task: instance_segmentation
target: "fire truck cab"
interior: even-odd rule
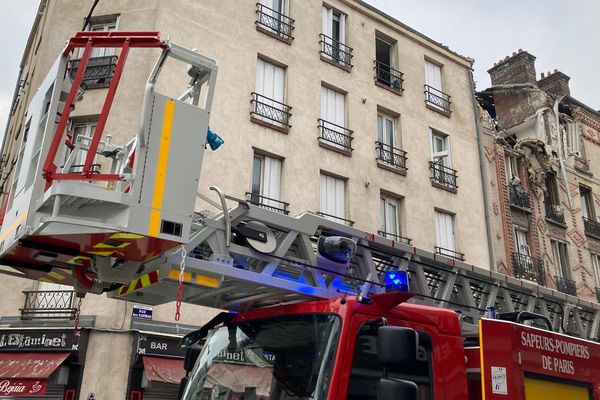
[[[481,319],[479,338],[465,342],[458,317],[455,311],[403,302],[412,296],[408,293],[389,293],[360,300],[356,297],[340,298],[253,310],[245,313],[225,315],[208,333],[201,353],[195,362],[193,352],[189,350],[186,365],[189,374],[183,381],[183,400],[218,399],[345,399],[353,400],[398,399],[407,400],[456,399],[597,400],[600,383],[600,348],[599,344],[507,321]]]

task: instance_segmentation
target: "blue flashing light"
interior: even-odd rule
[[[209,128],[208,129],[206,139],[207,142],[213,151],[218,149],[224,142],[224,141],[219,135],[214,132]]]
[[[390,271],[385,274],[384,282],[385,282],[386,291],[390,292],[391,291],[409,291],[409,276],[408,271]]]

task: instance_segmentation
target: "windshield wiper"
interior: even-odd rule
[[[179,344],[180,348],[187,348],[197,343],[201,340],[205,338],[208,334],[210,330],[223,323],[227,323],[236,315],[233,313],[226,312],[222,312],[218,314],[199,329],[191,332],[187,334],[181,339]]]

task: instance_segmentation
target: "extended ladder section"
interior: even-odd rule
[[[0,237],[0,263],[16,268],[30,278],[75,285],[82,291],[100,292],[132,279],[141,263],[181,244],[189,242],[197,183],[200,175],[217,72],[217,64],[207,57],[160,38],[158,32],[81,32],[69,40],[63,53],[56,61],[28,107],[21,149]],[[116,48],[118,57],[94,131],[90,136],[75,136],[68,126],[76,107],[85,101],[85,78],[92,51],[97,48]],[[162,50],[143,90],[137,94],[141,119],[139,126],[123,124],[123,114],[113,119],[111,111],[118,111],[119,86],[130,51],[142,48]],[[187,74],[182,71],[182,96],[173,99],[154,90],[161,71],[169,58],[187,64]],[[117,132],[125,144],[116,146],[107,140]],[[131,132],[122,132],[122,126],[134,126]],[[135,65],[130,74],[138,74],[139,65]],[[169,78],[171,82],[178,76],[171,72]],[[109,129],[120,130],[110,135]]]
[[[238,200],[240,205],[228,212],[212,216],[198,214],[191,241],[183,246],[187,257],[182,259],[183,250],[175,250],[144,265],[141,275],[112,293],[113,297],[150,304],[159,304],[174,301],[183,261],[184,302],[223,309],[240,311],[286,303],[351,295],[368,296],[386,291],[386,277],[393,271],[408,270],[410,274],[410,289],[417,293],[416,302],[455,309],[461,314],[465,330],[476,332],[478,320],[490,306],[499,312],[530,311],[546,316],[552,323],[554,330],[593,340],[599,337],[600,306],[538,285],[532,282],[505,276],[334,222],[309,213],[291,217]],[[356,252],[346,265],[323,258],[317,250],[317,242],[321,236],[341,236],[356,241]]]

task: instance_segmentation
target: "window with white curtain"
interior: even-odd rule
[[[585,186],[580,186],[580,192],[582,211],[583,216],[585,219],[594,220],[594,222],[596,218],[595,216],[595,212],[593,204],[592,193],[590,188]]]
[[[593,273],[594,273],[595,285],[596,289],[600,289],[600,255],[598,254],[593,253],[591,254]]]
[[[284,16],[289,16],[289,0],[260,0],[259,2],[263,7],[261,8],[260,21],[261,25],[274,33],[286,35],[291,34],[291,27],[284,21],[282,22]]]
[[[440,91],[441,92],[443,91],[442,80],[442,67],[427,60],[425,62],[425,72],[426,84],[431,87]]]
[[[284,103],[285,87],[285,69],[282,67],[259,58],[257,59],[256,82],[256,90],[257,96],[254,103],[254,117],[279,126],[283,126],[287,124],[287,114]]]
[[[557,275],[562,278],[571,279],[571,273],[569,261],[568,256],[567,244],[563,242],[557,240],[551,239],[550,242],[553,256],[553,260]]]
[[[380,198],[380,225],[379,234],[393,240],[399,240],[399,236],[401,236],[400,219],[400,200],[391,196],[381,195]]]
[[[454,218],[454,216],[448,213],[436,210],[435,213],[436,233],[436,237],[437,247],[441,248],[440,253],[444,254],[444,250],[448,250],[450,256],[455,250]]]
[[[345,205],[345,180],[333,177],[325,174],[320,174],[320,212],[325,214],[325,218],[333,220],[344,219],[346,218]]]
[[[530,256],[530,248],[528,243],[527,232],[516,227],[514,229],[514,235],[516,243],[517,253],[527,256]]]
[[[253,161],[253,167],[251,187],[251,202],[269,207],[281,208],[281,184],[282,160],[277,158],[267,156],[255,153]]]
[[[579,157],[583,157],[581,138],[581,125],[577,122],[570,122],[566,126],[568,145],[571,154]]]
[[[321,133],[321,139],[325,140],[330,145],[344,150],[351,149],[349,132],[346,128],[345,109],[345,94],[337,91],[328,87],[321,86],[321,118],[322,122]]]
[[[336,10],[327,7],[323,7],[322,12],[322,32],[324,36],[322,46],[322,55],[327,58],[345,65],[350,65],[350,58],[345,46],[346,42],[346,15]]]

